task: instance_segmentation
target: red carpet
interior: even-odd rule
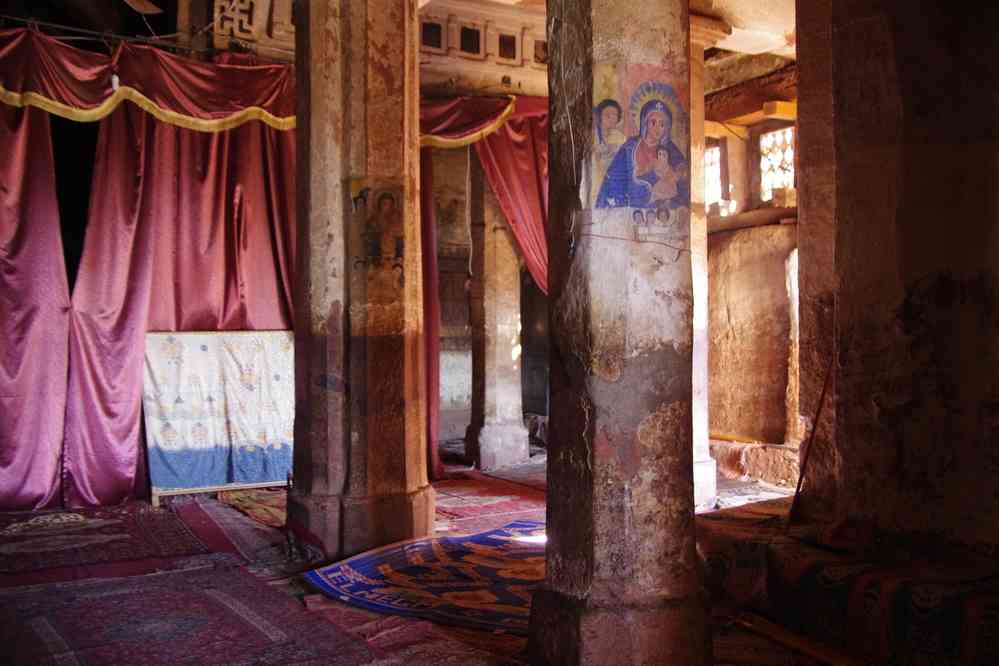
[[[286,488],[272,489],[251,489],[224,491],[218,493],[218,501],[233,507],[261,524],[278,529],[284,528],[286,522],[287,506],[287,492]]]
[[[507,481],[480,476],[479,478],[466,478],[445,480],[433,484],[436,491],[436,511],[438,519],[457,519],[533,510],[545,510],[545,495],[540,491]]]
[[[518,664],[527,663],[525,654],[526,640],[517,636],[451,627],[399,616],[384,615],[334,602],[321,595],[312,595],[305,599],[308,608],[359,640],[364,640],[372,652],[380,659],[391,659],[391,663],[426,664]]]
[[[134,503],[115,507],[66,511],[0,514],[0,573],[19,574],[47,569],[81,567],[150,559],[169,560],[175,558],[206,554],[210,551],[177,516],[167,510],[155,509],[146,504]]]
[[[4,664],[140,664],[151,666],[182,664],[366,664],[373,656],[368,646],[317,615],[304,610],[298,602],[239,570],[217,569],[159,574],[107,580],[77,582],[0,591],[0,644],[4,652]]]

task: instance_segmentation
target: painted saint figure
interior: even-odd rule
[[[389,192],[382,192],[377,198],[377,208],[375,212],[366,222],[364,234],[366,253],[369,258],[401,257],[403,253],[402,238],[402,227],[401,218],[397,209],[395,197]]]
[[[627,207],[649,209],[667,208],[674,209],[689,205],[689,184],[686,170],[687,162],[683,154],[671,140],[673,118],[669,108],[662,99],[653,99],[642,105],[639,117],[639,134],[628,139],[617,151],[607,171],[598,194],[596,208]]]
[[[594,125],[596,129],[598,144],[603,145],[617,146],[625,141],[625,137],[619,128],[623,114],[620,104],[612,99],[605,99],[598,104],[594,110]]]

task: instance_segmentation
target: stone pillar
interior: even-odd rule
[[[415,4],[384,0],[348,3],[300,2],[296,8],[298,111],[298,248],[296,280],[296,441],[293,490],[288,507],[291,527],[319,540],[332,558],[347,556],[389,542],[430,534],[433,527],[433,490],[427,482],[426,455],[424,361],[422,349],[422,283],[420,266],[417,18]]]
[[[534,664],[707,664],[711,662],[710,624],[695,549],[693,515],[692,369],[693,325],[689,210],[690,85],[687,0],[633,3],[580,0],[565,8],[561,2],[549,2],[551,115],[550,153],[551,419],[548,464],[548,535],[546,581],[533,598],[529,649]],[[614,166],[614,159],[623,150],[627,164]]]
[[[466,438],[467,450],[480,469],[489,470],[527,461],[529,457],[529,436],[522,417],[520,267],[512,233],[495,196],[486,180],[477,155],[471,150],[470,163],[470,184],[473,274],[472,279],[471,318],[473,337],[473,378],[472,417]]]
[[[799,105],[796,158],[798,201],[799,353],[798,407],[801,421],[801,438],[807,442],[814,428],[813,452],[807,453],[802,446],[800,461],[808,454],[810,460],[802,497],[802,507],[811,513],[824,513],[833,505],[842,464],[836,445],[837,377],[833,370],[819,424],[815,421],[824,382],[831,368],[830,361],[836,353],[837,238],[838,218],[836,191],[839,170],[836,149],[836,118],[833,89],[833,0],[802,0],[796,3],[796,24],[799,82]]]
[[[713,504],[717,493],[717,473],[715,460],[711,459],[709,441],[709,355],[710,340],[708,329],[708,260],[707,221],[705,205],[704,154],[705,147],[704,52],[731,32],[731,28],[723,22],[702,16],[690,15],[690,138],[691,143],[690,224],[690,236],[693,288],[693,441],[695,506],[708,506]]]

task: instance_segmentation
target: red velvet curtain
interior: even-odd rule
[[[113,56],[77,49],[32,29],[0,30],[0,86],[17,99],[16,105],[34,105],[75,120],[97,120],[114,110],[116,104],[128,99],[181,124],[202,123],[201,129],[224,129],[204,124],[225,122],[236,123],[253,117],[275,122],[282,120],[293,125],[295,110],[295,78],[293,67],[278,65],[238,65],[207,63],[182,58],[152,47],[126,43],[120,45]]]
[[[432,145],[436,142],[439,147],[446,147],[441,142],[453,141],[459,143],[455,147],[466,145],[478,139],[477,135],[495,125],[508,110],[512,100],[507,97],[480,97],[460,96],[448,98],[422,98],[420,106],[420,127],[423,145]]]
[[[424,336],[426,364],[427,416],[427,445],[428,467],[431,480],[443,479],[444,472],[439,453],[439,417],[440,405],[439,394],[441,307],[440,300],[437,237],[433,184],[432,150],[424,147],[421,151],[420,200],[423,287],[424,291]]]
[[[0,104],[0,249],[0,509],[39,509],[58,504],[60,453],[62,448],[68,355],[69,297],[60,230],[53,157],[48,114],[36,109],[16,109]]]
[[[289,329],[292,325],[292,283],[294,260],[294,135],[254,122],[220,133],[201,133],[162,123],[128,103],[102,121],[84,251],[72,302],[69,384],[66,412],[64,464],[65,502],[71,506],[114,504],[140,492],[140,419],[145,331],[236,330]]]
[[[65,502],[72,506],[115,503],[136,494],[140,480],[140,422],[143,334],[148,330],[221,330],[291,327],[291,273],[293,264],[294,134],[275,130],[294,126],[294,70],[288,66],[197,63],[146,47],[123,44],[112,57],[75,49],[31,30],[0,31],[0,84],[10,106],[34,106],[78,121],[103,118],[84,253],[71,305],[67,300],[47,118],[36,111],[5,108],[0,144],[12,157],[3,163],[2,255],[0,309],[4,346],[0,359],[0,507],[42,507],[57,501],[59,431],[64,430],[62,476]],[[489,177],[537,283],[546,290],[546,256],[543,231],[547,197],[546,101],[520,97],[513,116],[509,97],[426,100],[421,107],[421,130],[446,145],[463,145],[489,136],[478,148]],[[424,159],[424,229],[429,412],[428,427],[432,475],[441,470],[436,450],[437,362],[439,351],[439,308],[430,160]],[[50,351],[43,360],[33,350],[40,345]]]
[[[422,142],[425,146],[421,151],[421,227],[423,254],[425,352],[426,356],[427,420],[427,441],[428,469],[432,480],[443,479],[444,472],[439,453],[439,372],[441,315],[435,210],[433,191],[433,166],[431,146],[458,148],[466,146],[494,128],[511,110],[511,98],[481,97],[457,97],[453,98],[425,98],[421,100],[420,115]]]
[[[488,181],[510,226],[528,269],[540,290],[548,294],[548,257],[546,236],[548,201],[548,98],[518,98],[516,111],[501,128],[474,144]]]
[[[428,98],[421,101],[421,132],[424,146],[463,147],[474,143],[489,182],[512,228],[515,238],[535,282],[546,294],[548,260],[546,239],[548,188],[547,131],[548,98],[517,97],[512,108],[510,98],[484,97],[456,97],[443,99]],[[442,478],[443,472],[438,450],[439,406],[440,307],[436,235],[434,212],[432,163],[430,149],[424,148],[421,154],[421,207],[424,279],[424,316],[426,340],[428,410],[428,465],[433,479]]]

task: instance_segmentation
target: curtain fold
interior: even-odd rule
[[[426,147],[447,148],[457,148],[469,145],[498,130],[517,107],[516,97],[481,97],[462,96],[450,98],[421,98],[420,110],[421,145]]]
[[[164,124],[133,105],[123,105],[106,118],[100,130],[85,246],[71,305],[69,374],[64,449],[65,503],[70,506],[111,505],[135,496],[144,482],[140,475],[142,444],[139,437],[145,331],[248,330],[287,329],[292,327],[292,280],[294,260],[294,135],[253,122],[225,132],[206,134]]]
[[[474,145],[488,181],[510,226],[530,274],[541,291],[548,294],[548,256],[546,235],[548,203],[548,125],[547,100],[543,98],[518,98],[518,110],[499,129]]]
[[[0,509],[43,509],[60,503],[59,471],[67,388],[69,297],[60,230],[53,154],[48,115],[36,109],[17,109],[0,105],[0,238]]]
[[[433,193],[433,166],[431,148],[421,148],[420,173],[420,203],[421,237],[423,252],[422,270],[424,291],[424,318],[427,401],[427,445],[428,469],[432,480],[443,479],[444,472],[439,453],[439,417],[440,407],[439,392],[441,312],[435,207]]]
[[[294,127],[294,69],[288,66],[204,63],[186,60],[147,46],[122,44],[112,56],[78,50],[31,29],[0,30],[0,146],[9,157],[0,166],[0,334],[0,508],[41,508],[62,502],[70,506],[115,504],[137,494],[144,481],[140,419],[144,339],[146,331],[261,330],[291,328],[294,254],[294,133],[279,131]],[[547,101],[539,98],[465,97],[421,103],[422,144],[452,147],[475,144],[535,281],[547,291],[547,256],[544,232],[547,207]],[[48,118],[42,110],[80,121],[101,121],[84,252],[72,299],[68,293],[60,234]],[[438,405],[439,305],[431,167],[425,151],[422,197],[428,406],[428,439],[431,474],[440,477],[437,449]]]
[[[199,131],[216,132],[231,129],[251,120],[259,120],[277,129],[292,129],[295,125],[295,77],[293,67],[284,65],[243,65],[200,62],[176,56],[150,46],[122,42],[112,56],[77,49],[34,30],[22,28],[0,31],[0,100],[10,106],[34,106],[72,120],[96,121],[114,112],[125,99],[164,122]]]

